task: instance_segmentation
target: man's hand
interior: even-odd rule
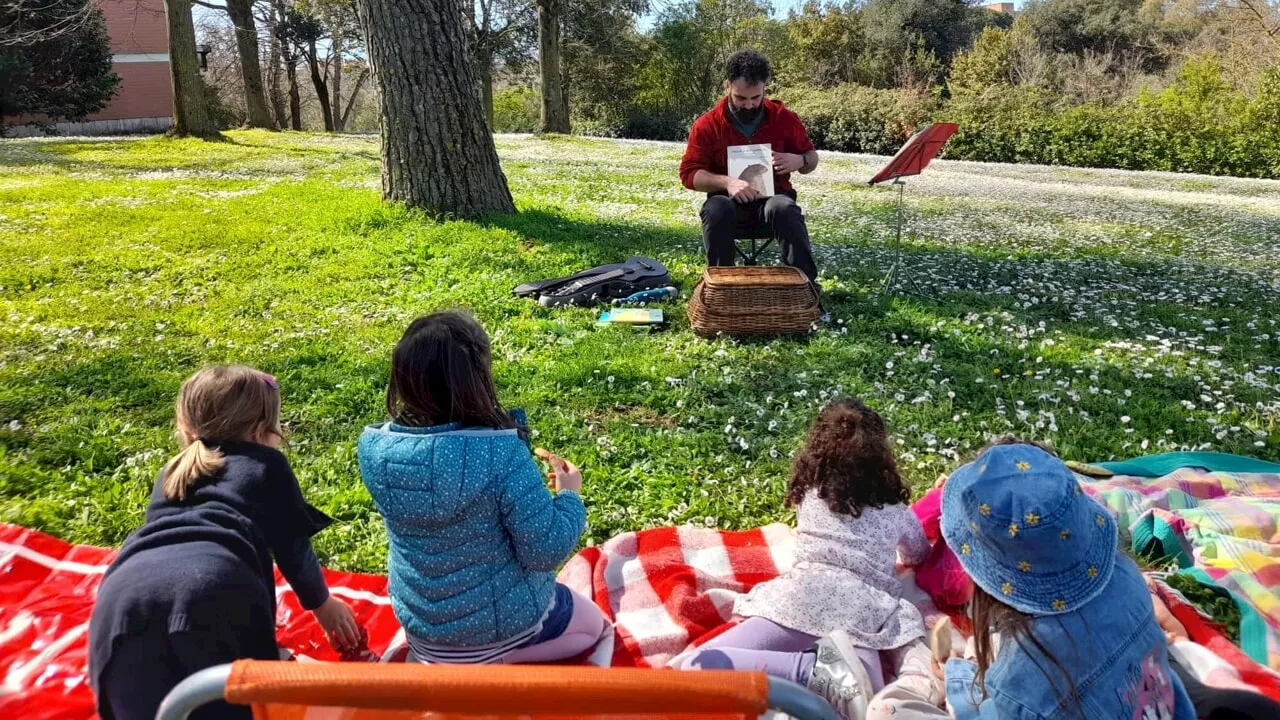
[[[729,178],[725,185],[725,189],[728,194],[734,201],[745,204],[759,199],[761,195],[747,182],[737,178]]]
[[[804,156],[790,153],[784,153],[775,151],[772,153],[773,167],[774,171],[779,174],[787,174],[799,171],[803,168],[805,163]]]

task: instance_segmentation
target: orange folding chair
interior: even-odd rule
[[[220,700],[253,707],[255,720],[442,720],[456,718],[585,718],[754,719],[771,709],[801,720],[839,720],[827,702],[801,686],[757,672],[657,670],[560,666],[462,666],[368,663],[313,663],[240,661],[200,671],[173,688],[161,706],[156,720],[186,720],[193,711],[210,702]]]

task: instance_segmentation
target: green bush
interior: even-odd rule
[[[1186,172],[1253,177],[1280,177],[1280,102],[1275,91],[1280,89],[1280,68],[1270,73],[1255,98],[1248,98],[1223,81],[1220,68],[1210,59],[1190,60],[1175,82],[1161,92],[1145,91],[1129,101],[1109,106],[1090,104],[1070,106],[1033,88],[996,85],[955,97],[938,116],[961,125],[947,150],[948,157],[985,161]]]
[[[685,117],[669,111],[646,111],[640,108],[632,108],[629,117],[586,118],[574,116],[573,121],[573,131],[577,134],[598,137],[639,139],[681,142],[687,139],[694,117]]]
[[[1252,100],[1234,89],[1223,80],[1221,68],[1211,56],[1192,59],[1184,66],[1176,82],[1160,93],[1142,92],[1137,99],[1137,109],[1159,140],[1161,152],[1154,160],[1153,169],[1260,177],[1274,176],[1280,168],[1275,134],[1255,124],[1251,106],[1264,106],[1268,101],[1265,90]]]
[[[627,120],[622,130],[623,137],[652,140],[677,141],[686,141],[693,122],[697,116],[687,117],[671,113],[643,113],[635,112]]]
[[[930,121],[956,121],[960,128],[946,149],[946,157],[981,161],[1182,172],[1280,178],[1280,66],[1265,72],[1256,95],[1250,98],[1223,81],[1221,69],[1211,57],[1190,60],[1173,83],[1161,91],[1145,91],[1118,104],[1072,104],[1054,90],[999,81],[999,73],[971,72],[972,80],[945,102],[935,95],[907,89],[878,89],[848,83],[827,89],[804,86],[783,87],[775,94],[800,116],[818,149],[889,155],[895,153],[913,132]],[[634,105],[616,118],[574,118],[574,132],[590,135],[673,141],[685,141],[693,117],[684,117],[675,111]],[[529,102],[536,122],[536,94]]]
[[[586,118],[574,115],[571,123],[574,134],[593,137],[612,138],[618,138],[627,137],[625,121],[611,118]]]
[[[778,97],[801,117],[813,141],[820,149],[892,155],[919,126],[928,122],[937,109],[939,103],[934,97],[909,90],[877,89],[851,84],[846,84],[827,89],[804,87],[785,88],[778,92]]]
[[[1036,135],[1043,131],[1039,127],[1049,115],[1045,100],[1036,89],[995,85],[980,92],[956,97],[951,100],[940,115],[940,119],[958,123],[959,129],[946,148],[947,156],[993,162],[1042,162]]]
[[[512,87],[495,92],[493,97],[494,113],[494,132],[509,133],[532,133],[538,129],[540,118],[540,95],[537,90],[527,87]]]

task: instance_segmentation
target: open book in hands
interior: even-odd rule
[[[728,175],[733,178],[741,179],[749,183],[761,197],[769,197],[775,194],[771,144],[734,145],[727,148],[727,159]]]

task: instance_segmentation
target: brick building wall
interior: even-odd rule
[[[94,0],[104,13],[113,55],[113,69],[121,79],[116,95],[105,109],[87,119],[91,124],[120,125],[101,121],[138,121],[137,130],[163,129],[172,125],[172,90],[167,39],[167,26],[163,0]]]
[[[172,126],[172,82],[170,73],[164,0],[95,0],[95,4],[103,11],[113,54],[113,70],[121,79],[115,96],[102,111],[90,116],[84,122],[59,122],[55,126],[61,134],[78,135],[161,132]],[[32,127],[17,126],[9,129],[9,134],[17,136],[38,134],[39,130]]]
[[[113,55],[113,69],[121,79],[117,94],[105,109],[88,119],[105,120],[161,118],[171,119],[172,95],[167,39],[167,27],[163,0],[94,0],[104,13]]]

